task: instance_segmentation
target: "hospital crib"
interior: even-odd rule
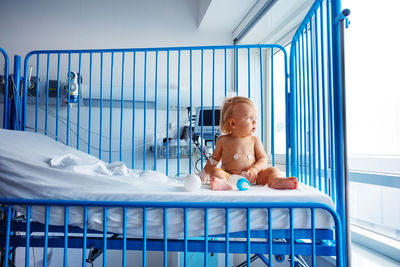
[[[286,175],[298,177],[301,182],[329,195],[335,203],[335,208],[319,203],[272,202],[244,203],[225,202],[217,203],[195,202],[138,202],[37,199],[1,199],[3,219],[0,223],[1,227],[2,267],[15,260],[17,247],[25,247],[25,265],[30,265],[30,247],[43,247],[43,266],[47,265],[48,249],[52,247],[63,248],[63,264],[67,267],[69,249],[81,248],[80,262],[84,267],[95,249],[101,255],[103,267],[111,263],[106,259],[110,250],[121,250],[121,266],[127,266],[127,250],[142,250],[141,265],[147,266],[147,251],[162,251],[164,267],[168,265],[169,252],[178,251],[183,253],[182,265],[187,266],[189,252],[202,252],[206,267],[211,253],[224,253],[224,266],[231,266],[231,253],[244,253],[247,266],[257,257],[268,265],[287,257],[291,266],[306,264],[316,265],[318,256],[336,256],[336,266],[347,266],[347,247],[345,159],[342,71],[340,24],[344,17],[340,10],[340,1],[315,1],[292,39],[289,56],[281,45],[254,45],[86,50],[58,50],[32,51],[24,59],[22,79],[20,75],[21,59],[15,56],[12,84],[12,101],[5,96],[3,128],[39,132],[108,162],[123,161],[132,169],[155,170],[180,179],[184,174],[198,172],[207,160],[206,147],[214,147],[217,117],[212,115],[211,132],[206,132],[202,121],[199,132],[194,133],[194,120],[196,107],[203,114],[205,108],[217,109],[225,97],[235,95],[247,96],[255,102],[259,113],[257,133],[261,138],[275,166],[279,152],[285,155]],[[164,237],[147,238],[147,212],[152,209],[160,209],[163,213]],[[181,209],[183,213],[183,232],[179,238],[168,238],[167,215],[171,209]],[[190,209],[201,209],[203,213],[204,234],[195,237],[187,235],[189,224],[187,214]],[[142,212],[142,236],[129,237],[126,215],[131,208],[140,208]],[[217,234],[208,234],[208,212],[221,208],[225,213],[224,231]],[[247,228],[239,232],[230,232],[230,211],[244,208]],[[110,208],[121,207],[121,229],[118,233],[109,232],[107,226],[107,214]],[[103,207],[102,231],[90,229],[87,223],[90,207]],[[252,209],[265,209],[268,219],[264,230],[251,230],[251,213]],[[271,211],[278,208],[287,210],[288,229],[272,229]],[[331,229],[316,229],[315,211],[324,209],[335,222]],[[296,229],[294,212],[298,209],[309,209],[310,225],[309,229]],[[69,209],[82,206],[82,226],[69,226]],[[61,207],[64,211],[64,225],[51,225],[50,207]],[[40,206],[45,208],[43,219],[32,218],[32,210]],[[8,77],[8,56],[1,49],[6,61],[5,77]],[[277,146],[280,136],[284,137],[283,148]],[[16,206],[24,208],[22,214],[14,211]],[[186,125],[189,134],[182,134]]]

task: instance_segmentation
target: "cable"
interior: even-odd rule
[[[42,111],[51,115],[54,119],[59,119],[60,123],[67,127],[71,124],[80,129],[88,133],[89,131],[76,123],[59,116],[49,109],[45,109],[42,105],[37,105]],[[31,127],[23,124],[21,120],[21,116],[18,109],[16,110],[17,118],[19,125],[29,129],[35,130],[44,133],[48,134],[48,130],[45,130],[38,128]],[[10,76],[12,81],[13,89],[13,95],[14,101],[18,101],[18,107],[20,107],[20,98],[18,95],[17,90],[13,76]],[[178,130],[188,122],[190,121],[190,117],[181,122],[175,127],[170,130]],[[104,134],[94,132],[90,132],[90,134],[110,140],[109,136],[102,135]],[[149,141],[142,144],[135,145],[135,148],[140,148],[149,145],[153,143],[153,141]],[[109,150],[100,148],[90,145],[90,147],[98,151],[107,152],[111,152]],[[69,127],[69,131],[78,137],[78,132]],[[114,137],[110,139],[113,140],[131,140],[131,138],[122,138],[122,139]],[[156,132],[156,136],[166,133],[167,130],[164,130]],[[88,146],[89,143],[84,139],[80,137],[78,139]],[[57,137],[55,134],[50,132],[50,136],[54,138]],[[30,104],[34,104],[36,103],[28,98],[27,101],[31,101]],[[120,150],[110,150],[114,153],[120,152]],[[124,149],[126,150],[121,150],[121,152],[126,152],[131,150]],[[65,144],[66,142],[58,139],[61,143]],[[28,93],[28,96],[33,97],[35,96]],[[72,136],[69,137],[72,139]],[[177,134],[179,135],[179,131]]]

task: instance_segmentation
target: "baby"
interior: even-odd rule
[[[229,182],[229,177],[234,174],[243,176],[252,184],[268,185],[269,187],[277,189],[296,189],[298,184],[297,178],[293,177],[285,178],[281,176],[280,170],[275,167],[267,167],[267,157],[260,139],[253,135],[256,130],[256,116],[257,112],[256,107],[252,101],[246,97],[236,96],[225,100],[221,112],[220,129],[223,134],[217,139],[214,152],[206,164],[199,176],[203,177],[210,174],[211,180],[210,185],[212,190],[231,190],[235,187]],[[220,168],[216,166],[222,161]]]

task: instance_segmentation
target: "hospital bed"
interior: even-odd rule
[[[142,252],[133,265],[148,266],[150,251],[161,251],[163,266],[170,265],[171,252],[181,252],[180,265],[188,266],[191,253],[201,253],[204,266],[208,266],[211,257],[221,253],[218,264],[228,266],[234,265],[231,253],[245,254],[244,263],[249,265],[256,257],[271,267],[287,259],[291,266],[316,265],[319,256],[333,256],[337,266],[347,266],[347,237],[345,187],[345,146],[343,132],[342,72],[340,54],[340,1],[315,1],[294,35],[289,54],[283,46],[274,44],[196,47],[144,48],[87,50],[58,50],[32,51],[22,60],[15,58],[11,87],[12,97],[4,100],[4,127],[1,131],[0,175],[1,211],[0,231],[1,265],[6,267],[22,255],[18,247],[25,247],[23,255],[26,266],[30,266],[31,248],[41,247],[43,266],[48,265],[48,255],[53,248],[63,249],[62,265],[71,265],[70,251],[78,248],[82,267],[98,257],[103,266],[130,266],[129,249]],[[247,191],[213,192],[205,184],[195,192],[185,192],[182,179],[186,174],[198,172],[205,163],[209,149],[214,147],[217,130],[213,115],[208,126],[201,120],[194,133],[195,111],[216,110],[224,98],[233,95],[247,96],[255,102],[259,114],[257,135],[261,137],[273,165],[279,164],[279,148],[285,156],[286,176],[297,176],[301,183],[297,190],[274,190],[267,187],[253,186]],[[68,163],[63,168],[52,166],[52,162],[61,156]],[[110,258],[111,251],[121,251],[118,264]],[[108,173],[109,168],[121,167],[118,174]],[[284,136],[284,147],[278,146],[280,136]]]

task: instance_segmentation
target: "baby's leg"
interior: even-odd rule
[[[210,181],[210,186],[212,190],[233,190],[233,187],[228,181],[230,174],[219,168],[214,168],[210,171],[211,183]]]
[[[257,179],[256,183],[258,184],[267,185],[272,188],[277,189],[296,189],[298,185],[298,181],[296,177],[287,177],[289,178],[282,177],[281,173],[279,169],[275,167],[270,167],[268,168],[260,171],[257,177]]]

